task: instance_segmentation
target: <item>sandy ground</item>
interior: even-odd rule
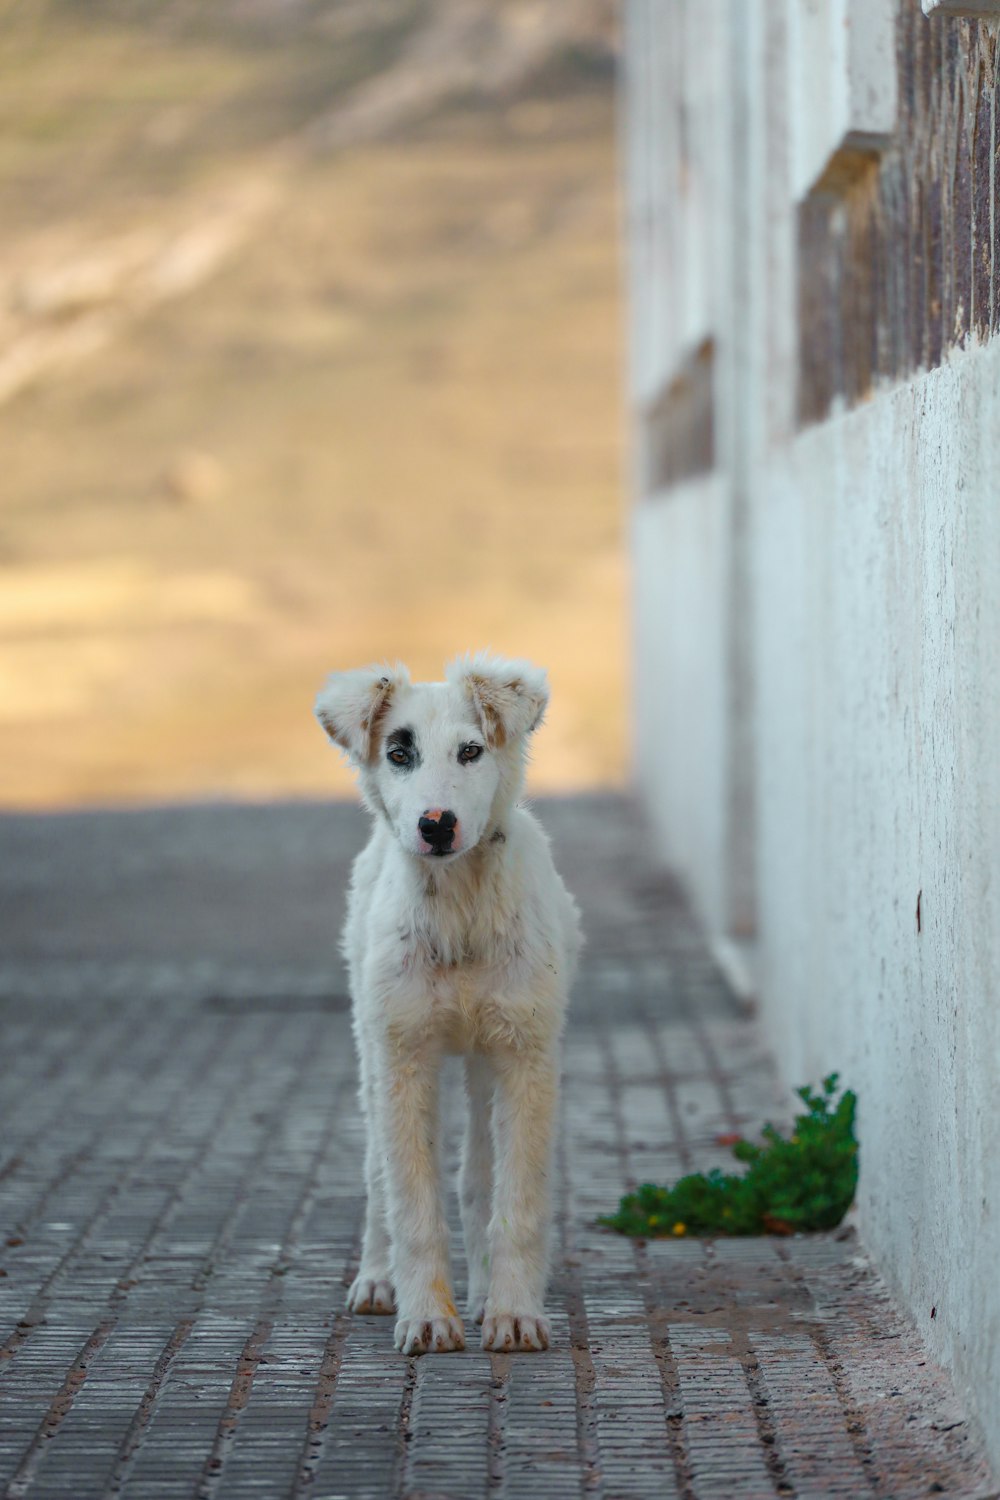
[[[23,94],[50,100],[0,157],[0,207],[11,207],[0,257],[0,355],[22,359],[0,417],[0,800],[11,806],[347,791],[350,778],[311,720],[311,699],[325,671],[371,659],[404,658],[417,675],[437,676],[450,654],[486,645],[547,663],[555,695],[531,773],[537,789],[575,789],[621,781],[626,761],[622,439],[615,157],[610,79],[567,68],[490,99],[447,100],[384,136],[334,150],[289,148],[331,115],[340,83],[328,77],[325,95],[302,37],[275,56],[183,31],[185,74],[168,38],[110,30],[88,73],[67,81],[50,55],[55,22],[80,8],[39,6],[35,43],[22,57]],[[363,67],[377,77],[380,51],[361,27],[350,67],[336,51],[348,84]],[[200,264],[198,225],[216,235],[232,201],[246,219]],[[397,58],[407,7],[387,7],[386,57]],[[121,92],[117,133],[107,121],[109,79]],[[29,90],[30,64],[47,82]]]

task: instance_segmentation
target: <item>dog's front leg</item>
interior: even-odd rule
[[[438,1093],[440,1055],[436,1047],[406,1040],[384,1046],[382,1075],[385,1122],[384,1140],[394,1279],[399,1317],[395,1330],[395,1344],[405,1355],[464,1349],[464,1330],[453,1299],[448,1254],[448,1232],[442,1197],[438,1147],[439,1124]]]
[[[356,1313],[391,1314],[396,1310],[391,1277],[391,1246],[383,1169],[384,1152],[381,1141],[381,1123],[374,1075],[377,1067],[374,1039],[363,1025],[355,1025],[360,1067],[360,1099],[366,1127],[365,1175],[366,1189],[365,1223],[359,1272],[348,1293],[347,1306]]]
[[[505,1052],[496,1058],[494,1201],[491,1224],[490,1282],[482,1331],[482,1348],[496,1351],[545,1349],[550,1343],[550,1327],[544,1315],[544,1299],[548,1270],[551,1217],[551,1160],[558,1091],[558,1060],[555,1047]]]

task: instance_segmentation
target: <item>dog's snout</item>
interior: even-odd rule
[[[419,831],[425,842],[436,850],[447,850],[454,842],[457,818],[453,811],[436,808],[425,809],[418,821]]]

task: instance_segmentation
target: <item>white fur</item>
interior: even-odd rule
[[[411,683],[405,668],[376,668],[333,675],[319,695],[316,712],[327,733],[352,758],[375,827],[354,867],[343,944],[350,974],[367,1138],[367,1211],[360,1270],[347,1299],[354,1312],[397,1312],[396,1345],[406,1353],[460,1349],[465,1337],[453,1296],[439,1156],[439,1073],[445,1053],[464,1053],[469,1117],[461,1170],[460,1199],[469,1273],[468,1310],[482,1325],[482,1346],[491,1350],[546,1348],[550,1337],[544,1310],[551,1218],[551,1159],[558,1093],[560,1037],[580,940],[577,909],[554,868],[545,832],[518,800],[522,789],[527,737],[540,722],[549,696],[544,673],[529,664],[479,656],[453,662],[443,683]],[[418,821],[428,808],[456,814],[454,853],[434,854],[421,835]],[[388,758],[394,732],[412,730],[419,762],[397,768]],[[467,745],[483,747],[478,759],[464,764],[458,754]]]

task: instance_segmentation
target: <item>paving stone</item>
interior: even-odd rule
[[[697,1495],[706,1499],[739,1496],[751,1500],[769,1500],[776,1492],[776,1484],[767,1464],[744,1367],[732,1350],[728,1331],[711,1328],[671,1327],[670,1334],[686,1428],[686,1444],[690,1458],[692,1487]]]
[[[784,1471],[796,1494],[806,1500],[864,1495],[870,1487],[869,1477],[848,1431],[847,1419],[831,1370],[811,1336],[791,1331],[778,1335],[755,1334],[752,1341]]]
[[[418,1362],[405,1465],[405,1485],[412,1494],[430,1493],[462,1500],[467,1496],[487,1493],[490,1456],[491,1407],[494,1403],[494,1377],[489,1355],[471,1353],[453,1358]]]
[[[786,1240],[629,1242],[596,1226],[627,1185],[719,1162],[718,1134],[788,1117],[796,1101],[780,1096],[764,1042],[715,973],[676,887],[637,855],[642,832],[628,803],[595,797],[550,803],[541,809],[584,910],[589,943],[566,1042],[552,1299],[554,1348],[542,1356],[486,1356],[471,1325],[466,1353],[406,1361],[393,1348],[393,1318],[351,1318],[343,1302],[358,1256],[363,1145],[343,973],[335,945],[347,870],[364,828],[356,809],[307,806],[0,819],[0,1016],[5,1064],[0,1095],[0,1493],[4,1500],[251,1500],[348,1500],[576,1497],[882,1496],[901,1500],[936,1492],[978,1500],[995,1490],[974,1429],[852,1234]],[[445,1087],[445,1158],[456,1160],[462,1088]],[[466,1275],[452,1194],[454,1268],[461,1300]]]
[[[667,1500],[682,1493],[668,1436],[668,1417],[662,1373],[653,1352],[644,1300],[632,1276],[618,1284],[599,1283],[586,1296],[588,1331],[596,1382],[597,1435],[605,1494],[629,1500]]]

